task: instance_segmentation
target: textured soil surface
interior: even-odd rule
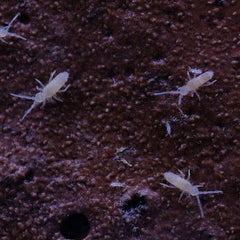
[[[240,33],[240,1],[236,0],[184,0],[168,1],[136,0],[132,1],[118,0],[109,1],[97,0],[80,1],[74,0],[55,1],[47,0],[7,0],[0,3],[0,24],[5,27],[16,14],[20,14],[9,31],[27,37],[26,41],[13,37],[4,37],[8,44],[0,42],[0,234],[0,240],[62,240],[67,239],[104,240],[240,240]],[[37,93],[35,77],[47,84],[50,74],[54,70],[58,72],[68,71],[70,75],[68,83],[72,86],[65,92],[58,95],[64,102],[50,101],[42,108],[37,105],[24,120],[20,121],[25,111],[32,105],[32,101],[12,97],[10,93],[33,96]],[[162,187],[161,183],[167,183],[162,176],[167,170],[178,174],[178,168],[185,173],[190,169],[192,184],[204,184],[201,190],[222,190],[223,194],[200,196],[206,218],[202,218],[195,197],[184,197],[178,202],[180,190]],[[153,96],[157,92],[175,90],[186,83],[188,67],[200,69],[204,71],[212,70],[217,81],[212,85],[203,87],[198,90],[201,100],[191,94],[184,96],[181,107],[183,113],[179,112],[177,95]]]

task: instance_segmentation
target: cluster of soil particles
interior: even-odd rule
[[[0,3],[0,26],[0,51],[0,240],[7,240],[227,240],[240,240],[240,234],[240,0],[114,0],[110,1],[104,0],[7,0]],[[35,95],[40,91],[36,77],[46,86],[53,70],[57,73],[69,72],[67,84],[71,84],[69,89],[56,95],[60,101],[49,98],[44,107],[37,103],[25,119],[21,119],[34,102]],[[182,171],[187,179],[187,171],[191,171],[191,185],[202,185],[199,191],[223,191],[218,194],[199,195],[205,216],[201,217],[196,197],[186,194],[178,201],[181,190],[177,188],[168,188],[161,184],[169,184],[164,177],[164,173],[171,172],[183,177],[178,170]],[[197,89],[197,93],[188,90],[187,95],[182,95],[182,104],[178,105],[179,94],[155,95],[160,92],[175,91],[189,82],[188,73],[192,79],[207,71],[214,71],[214,77]],[[8,31],[26,38],[26,40],[9,35],[5,36],[2,32],[17,13],[18,15]],[[33,99],[24,99],[12,96],[11,93],[33,97]],[[182,178],[178,186],[183,186]]]

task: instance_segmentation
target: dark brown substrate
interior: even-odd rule
[[[217,1],[213,0],[157,1],[144,0],[128,1],[118,0],[108,1],[98,0],[80,1],[72,0],[58,1],[28,0],[22,1],[11,0],[0,2],[0,13],[1,25],[7,24],[17,12],[21,14],[10,30],[27,38],[27,42],[13,37],[4,39],[10,44],[1,43],[0,48],[0,201],[0,240],[62,240],[66,239],[107,240],[235,240],[240,239],[240,46],[240,0]],[[38,106],[21,123],[20,118],[33,102],[11,97],[10,92],[32,96],[36,94],[34,78],[38,78],[46,84],[50,74],[55,68],[58,72],[69,71],[71,88],[60,96],[64,102],[50,102],[42,109]],[[184,171],[191,169],[193,184],[205,183],[203,190],[222,190],[224,194],[200,196],[206,217],[202,220],[195,197],[178,202],[179,190],[163,188],[160,184],[163,180],[163,172],[170,171],[177,173],[177,169]],[[189,95],[183,98],[182,109],[186,116],[182,115],[178,109],[176,95],[152,96],[156,92],[175,90],[186,83],[188,67],[214,71],[215,84],[199,89],[201,101]],[[171,125],[171,137],[166,133],[166,121]]]

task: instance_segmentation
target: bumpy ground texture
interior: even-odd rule
[[[0,240],[60,240],[69,239],[104,240],[174,240],[235,240],[240,238],[240,45],[240,1],[191,0],[161,1],[139,0],[132,1],[116,0],[110,1],[96,0],[82,1],[72,0],[58,1],[28,0],[22,1],[11,0],[0,2],[0,23],[5,27],[16,13],[20,14],[10,31],[26,37],[27,41],[11,37],[4,38],[9,44],[0,44],[0,191]],[[37,93],[35,77],[46,84],[52,70],[69,72],[70,87],[67,92],[58,95],[64,102],[48,102],[42,110],[38,105],[21,123],[20,118],[31,105],[32,101],[11,97],[10,93],[33,96]],[[191,180],[193,184],[204,184],[203,190],[222,190],[223,194],[200,196],[206,217],[202,220],[195,196],[178,201],[180,190],[165,188],[159,183],[164,183],[163,172],[170,171],[177,173],[178,168],[183,171],[191,170]],[[153,96],[157,92],[175,90],[186,83],[188,67],[214,71],[215,84],[200,88],[198,92],[201,98],[185,96],[181,106],[184,115],[179,111],[177,103],[178,95]],[[167,122],[171,128],[171,133],[167,134]]]

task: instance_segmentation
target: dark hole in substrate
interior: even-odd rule
[[[196,114],[196,106],[188,106],[184,111],[184,113],[186,116],[190,116]]]
[[[130,66],[128,66],[127,68],[126,66],[125,73],[127,76],[133,75],[135,71],[134,67]]]
[[[18,18],[20,22],[24,24],[28,24],[30,22],[30,18],[27,14],[23,13],[18,17]]]
[[[71,239],[75,240],[75,239],[79,240],[84,238],[88,235],[90,228],[90,224],[87,217],[83,214],[79,213],[74,213],[68,216],[63,219],[60,225],[60,231],[63,236],[67,239]]]
[[[224,6],[225,0],[215,0],[214,4],[217,6]]]
[[[34,171],[33,169],[29,169],[25,174],[25,175],[18,178],[14,181],[15,185],[20,185],[24,183],[28,183],[28,182],[32,181],[32,180],[34,176]]]
[[[109,78],[113,78],[115,76],[115,72],[113,68],[111,68],[108,72],[107,74]]]
[[[105,36],[110,37],[114,36],[113,35],[113,30],[110,28],[109,27],[105,27],[104,31],[105,35]]]
[[[34,172],[33,169],[29,169],[26,173],[23,179],[25,183],[26,182],[30,182],[33,178],[34,176]]]
[[[154,62],[158,62],[165,58],[165,55],[161,52],[156,52],[158,53],[154,54],[153,59]]]
[[[219,127],[221,129],[225,128],[224,127],[224,122],[220,119],[216,119],[215,124],[215,126]]]
[[[125,201],[122,207],[122,210],[126,212],[137,211],[135,210],[139,211],[140,214],[144,214],[144,213],[146,209],[146,200],[145,196],[141,196],[140,194],[136,193],[131,198],[131,199]]]

